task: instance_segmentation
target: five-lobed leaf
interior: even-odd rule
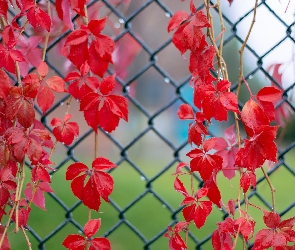
[[[274,127],[266,125],[255,128],[256,132],[249,140],[245,140],[245,146],[238,151],[235,163],[236,166],[244,167],[251,171],[253,171],[257,168],[261,167],[265,160],[269,160],[274,162],[276,161],[277,147],[275,142],[276,134],[278,127]]]
[[[66,180],[72,180],[71,187],[74,194],[76,196],[83,202],[85,206],[98,211],[101,203],[99,198],[101,197],[108,202],[108,197],[113,192],[114,182],[111,176],[107,173],[103,172],[103,170],[109,170],[117,166],[111,162],[107,159],[102,157],[98,157],[93,161],[91,170],[84,164],[79,162],[72,164],[67,168],[66,175]],[[86,180],[87,175],[89,175],[89,179]]]

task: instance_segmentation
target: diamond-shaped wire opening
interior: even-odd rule
[[[143,249],[144,245],[144,243],[137,233],[132,230],[129,226],[128,227],[129,223],[127,220],[126,222],[122,222],[116,229],[116,230],[111,233],[108,237],[112,244],[112,248],[115,249],[120,249],[124,250],[133,249]]]
[[[84,236],[83,232],[75,227],[73,224],[69,223],[63,227],[53,236],[48,238],[48,240],[46,237],[46,243],[45,241],[46,247],[46,249],[54,249],[63,248],[62,243],[66,237],[70,234],[77,234],[83,236]],[[34,249],[34,248],[35,247],[31,248]]]
[[[163,204],[157,199],[153,193],[148,193],[135,203],[131,208],[126,211],[126,219],[131,223],[149,240],[156,235],[165,228],[169,224],[170,220],[170,212],[166,209],[165,204]],[[157,218],[154,220],[148,220],[145,218]]]
[[[114,200],[119,207],[124,208],[144,191],[145,189],[146,182],[145,181],[145,177],[139,173],[129,164],[125,161],[117,167],[111,174],[114,180],[114,190],[111,196],[112,200]],[[128,183],[128,185],[125,184]]]
[[[148,5],[145,9],[135,16],[131,22],[132,24],[132,30],[139,36],[142,41],[144,41],[151,50],[155,49],[164,43],[169,37],[167,33],[167,27],[169,20],[165,13],[156,2],[152,2],[152,3]],[[152,34],[156,31],[162,34],[161,36],[157,36],[157,40]]]
[[[287,190],[293,190],[295,187],[295,176],[290,173],[282,164],[278,169],[275,169],[273,173],[271,173],[269,177],[273,186],[274,186],[276,190],[275,195],[276,210],[279,212],[282,212],[286,206],[290,204],[294,201],[294,197],[290,196]],[[257,185],[257,189],[261,195],[271,203],[271,192],[268,184],[265,180]]]
[[[170,159],[174,152],[173,149],[154,132],[153,131],[149,131],[138,140],[128,151],[128,158],[132,160],[136,165],[138,165],[147,176],[153,176],[166,165],[170,163]]]
[[[141,104],[151,115],[156,112],[161,108],[171,101],[171,100],[175,95],[174,89],[169,82],[165,82],[163,77],[152,67],[151,67],[140,76],[137,81],[136,86],[136,92],[135,97]],[[153,98],[149,98],[150,95]]]
[[[177,85],[188,78],[189,74],[188,66],[188,62],[183,59],[180,53],[175,47],[171,41],[169,44],[159,51],[156,55],[158,60],[157,61],[157,66],[159,67],[167,74],[166,81],[170,80],[176,83]],[[173,60],[170,59],[173,58]],[[172,33],[171,36],[172,38]]]

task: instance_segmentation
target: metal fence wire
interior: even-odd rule
[[[121,90],[128,100],[130,112],[129,123],[121,123],[116,132],[109,134],[99,130],[100,155],[108,157],[119,166],[111,172],[115,180],[115,189],[108,204],[103,204],[99,213],[93,213],[91,217],[102,218],[102,227],[98,233],[110,239],[113,249],[168,249],[168,241],[163,237],[168,225],[172,226],[182,219],[180,203],[182,197],[174,191],[173,185],[175,166],[181,161],[186,161],[185,155],[190,149],[185,136],[188,124],[177,119],[177,109],[182,102],[191,103],[192,90],[189,86],[190,75],[187,69],[187,63],[173,46],[170,35],[166,29],[169,20],[175,11],[183,9],[188,10],[188,2],[176,0],[132,0],[128,8],[118,1],[102,0],[100,1],[89,1],[88,5],[101,10],[101,17],[106,13],[109,17],[109,27],[105,30],[118,42],[126,36],[130,36],[137,46],[139,52],[129,67],[128,76],[117,78]],[[55,192],[46,196],[46,212],[33,208],[27,229],[34,249],[63,249],[61,242],[69,234],[82,233],[84,224],[87,220],[87,209],[70,193],[70,184],[65,181],[64,173],[68,165],[76,161],[92,163],[93,132],[86,124],[81,126],[79,138],[70,146],[59,145],[55,154],[56,171],[52,172],[52,185]],[[245,51],[245,77],[253,91],[259,86],[268,85],[272,82],[282,89],[279,79],[273,79],[270,64],[279,63],[283,65],[281,47],[285,48],[284,52],[290,56],[295,43],[293,35],[294,23],[281,16],[272,4],[277,0],[268,1],[259,1],[257,27],[263,26],[262,31],[253,32]],[[224,56],[228,66],[234,92],[236,88],[238,76],[238,51],[245,38],[253,12],[254,2],[250,4],[236,0],[230,8],[228,1],[223,1],[225,26]],[[268,172],[277,190],[278,213],[282,216],[294,216],[295,197],[288,193],[293,193],[295,180],[294,152],[295,138],[292,134],[292,125],[285,129],[285,139],[280,142],[278,161]],[[192,229],[189,234],[189,243],[192,249],[212,249],[210,238],[212,233],[216,228],[216,223],[226,217],[226,211],[214,208],[213,216],[210,215],[203,229],[199,230]],[[263,175],[258,175],[257,188],[249,192],[249,202],[271,209],[271,198],[269,188]],[[69,33],[69,30],[50,41],[46,60],[52,71],[65,78],[62,66],[55,59],[56,49]],[[62,117],[64,111],[61,106],[69,97],[60,95],[52,108],[43,117],[37,106],[42,123],[51,130],[50,119],[55,116]],[[291,97],[295,83],[291,82],[284,86],[284,100],[276,105],[276,110],[284,107],[293,112],[295,107]],[[224,201],[234,192],[231,186],[236,186],[237,182],[220,179]],[[211,135],[221,135],[230,124],[212,124]],[[12,249],[26,249],[25,242],[19,245],[22,237],[11,235]],[[213,18],[218,23],[217,11],[213,9]],[[242,94],[240,105],[247,100]],[[204,5],[199,1],[198,9],[203,9]],[[10,9],[10,16],[15,15],[14,9]],[[275,27],[279,27],[279,32],[274,34]],[[114,68],[109,68],[110,73],[114,73]],[[216,33],[220,32],[220,28],[216,26]],[[201,187],[201,181],[196,177]],[[79,116],[77,109],[75,115]]]

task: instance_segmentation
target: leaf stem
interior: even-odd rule
[[[16,194],[15,198],[16,206],[16,217],[15,215],[16,222],[15,220],[16,226],[16,232],[20,231],[19,230],[18,216],[19,206],[19,202],[21,198],[21,194],[23,187],[25,176],[25,174],[24,165],[25,167],[24,160],[25,162],[24,157],[19,167],[18,174],[18,178]]]
[[[190,177],[191,189],[192,195],[194,198],[194,183],[193,172],[190,173]]]
[[[239,64],[240,68],[239,74],[238,85],[236,95],[239,96],[241,85],[241,84],[243,80],[243,69],[244,65],[243,64],[244,54],[244,50],[249,38],[255,22],[256,20],[256,15],[258,3],[258,0],[255,0],[255,3],[253,16],[251,24],[245,39],[239,51],[240,56],[240,60]]]
[[[266,179],[271,191],[272,201],[272,210],[275,211],[275,194],[276,190],[272,184],[269,177],[267,173],[264,169],[262,165],[261,169]]]
[[[15,62],[16,72],[17,81],[19,86],[22,87],[21,75],[20,72],[19,64],[16,60]]]
[[[32,246],[31,248],[32,245],[25,231],[25,229],[22,225],[21,228],[23,233],[28,246],[29,250],[32,250]]]
[[[220,5],[220,0],[218,0],[215,6],[218,8],[219,16],[221,27],[220,44],[219,49],[215,41],[214,26],[213,18],[210,12],[210,0],[207,0],[207,2],[204,0],[204,3],[206,7],[207,15],[208,20],[211,26],[207,30],[207,35],[209,38],[215,50],[216,55],[218,64],[218,78],[220,78],[222,74],[222,78],[226,80],[228,79],[228,75],[227,68],[226,64],[222,56],[223,44],[223,42],[225,27],[222,15],[222,13]]]
[[[89,19],[88,18],[87,5],[84,5],[84,7],[85,17],[82,17],[83,19],[84,24],[87,25],[88,25]]]
[[[232,249],[235,249],[237,244],[237,241],[239,236],[241,225],[241,223],[240,223],[238,228],[237,233],[235,237],[234,242]]]
[[[10,214],[6,224],[0,240],[0,249],[1,249],[3,242],[9,226],[12,216],[16,208],[16,206],[17,202],[15,202],[10,212]]]
[[[42,60],[45,61],[46,52],[47,52],[48,43],[50,35],[50,31],[48,31],[45,38],[44,46],[42,56]],[[47,6],[47,12],[50,18],[52,20],[52,19],[51,16],[51,10],[50,1],[48,0],[46,0]],[[51,22],[52,25],[52,21],[51,20]]]

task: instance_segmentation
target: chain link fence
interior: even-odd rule
[[[176,10],[188,9],[188,3],[177,0],[146,0],[122,1],[101,0],[89,2],[89,13],[95,17],[108,15],[108,24],[105,32],[118,43],[127,37],[132,43],[137,52],[133,56],[134,60],[124,62],[128,68],[123,76],[117,74],[118,90],[128,98],[130,112],[129,123],[121,123],[117,131],[111,134],[99,131],[99,155],[108,157],[119,166],[111,172],[115,182],[115,189],[108,204],[103,204],[99,213],[93,213],[92,218],[102,218],[102,226],[99,233],[109,238],[114,250],[141,249],[168,249],[167,240],[163,237],[168,225],[173,225],[182,218],[180,204],[182,197],[173,188],[174,177],[171,175],[180,161],[187,161],[185,155],[190,149],[185,136],[188,124],[177,119],[177,109],[182,102],[192,103],[192,89],[189,85],[190,76],[187,67],[187,63],[174,47],[166,28],[170,18]],[[72,101],[70,111],[82,125],[79,137],[71,146],[59,145],[53,157],[57,170],[51,173],[54,192],[46,196],[46,212],[33,207],[28,225],[28,233],[33,249],[63,249],[61,242],[68,234],[82,233],[84,224],[87,220],[87,209],[71,194],[70,184],[65,181],[65,170],[70,163],[81,161],[90,164],[93,158],[94,134],[85,123],[79,111],[79,102]],[[286,111],[292,113],[295,107],[292,101],[292,94],[295,83],[290,71],[294,42],[293,32],[294,22],[279,13],[273,1],[259,1],[255,27],[245,51],[245,77],[253,91],[271,83],[284,89],[283,100],[275,106],[278,112]],[[295,197],[292,193],[295,186],[295,161],[294,154],[295,138],[291,120],[280,132],[278,162],[271,166],[268,173],[277,191],[277,210],[283,216],[294,216]],[[254,2],[247,3],[235,0],[230,8],[228,1],[223,1],[225,26],[224,57],[227,63],[233,92],[237,88],[239,51],[252,18]],[[215,208],[202,229],[192,229],[189,234],[189,249],[211,249],[211,233],[216,229],[216,223],[226,217],[226,212]],[[64,78],[67,69],[62,62],[55,60],[58,51],[70,31],[67,30],[51,37],[46,60],[52,71]],[[267,183],[262,174],[258,175],[257,188],[248,193],[249,202],[271,209],[271,195]],[[43,117],[37,106],[42,122],[49,130],[52,117],[63,117],[68,96],[58,95],[55,105]],[[227,199],[236,197],[238,177],[230,182],[220,175],[218,178],[224,203]],[[26,243],[19,235],[9,234],[12,249],[26,249]],[[225,128],[232,124],[214,124],[210,128],[213,135],[222,135]],[[283,86],[272,70],[275,63],[280,64]],[[240,102],[241,107],[247,99],[247,95],[242,86]],[[253,217],[262,218],[258,211],[249,209]],[[218,25],[218,13],[213,10],[213,19]],[[116,72],[117,66],[110,68],[110,73]],[[216,25],[216,35],[220,32],[220,27]],[[14,9],[10,9],[11,16],[15,15]],[[198,8],[204,7],[200,1]],[[256,224],[262,228],[262,222]],[[291,6],[287,12],[292,12]],[[201,181],[196,177],[201,187]],[[123,50],[128,50],[128,45]]]

